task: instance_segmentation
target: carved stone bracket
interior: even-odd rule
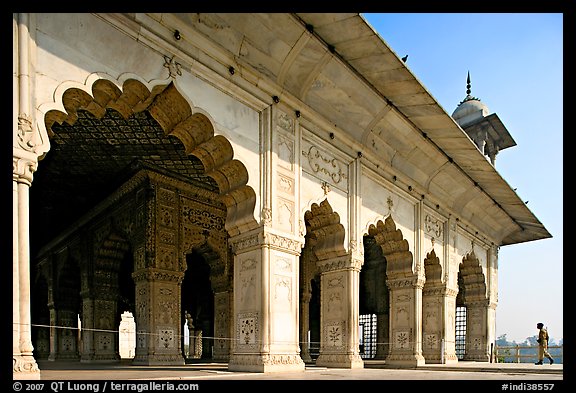
[[[13,158],[13,181],[20,183],[26,184],[30,186],[32,182],[33,178],[33,174],[37,169],[37,162],[36,157],[26,157],[18,156],[17,150],[15,148]]]

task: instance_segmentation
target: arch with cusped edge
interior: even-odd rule
[[[375,227],[371,227],[370,235],[374,237],[375,242],[381,246],[383,254],[387,261],[386,280],[390,296],[390,330],[389,335],[390,349],[385,363],[403,366],[417,366],[425,364],[422,354],[422,334],[420,329],[422,314],[422,290],[425,280],[424,275],[414,269],[413,262],[413,255],[409,248],[408,242],[404,237],[401,230],[396,228],[396,224],[390,214],[383,222],[379,221]]]
[[[351,254],[344,248],[345,228],[340,222],[340,217],[338,213],[333,211],[328,199],[324,199],[320,204],[312,203],[310,210],[305,212],[304,217],[306,228],[306,241],[309,245],[312,256],[309,261],[315,262],[320,275],[320,351],[315,363],[320,366],[350,368],[363,368],[364,364],[359,354],[359,337],[358,330],[359,318],[358,303],[359,287],[359,274],[362,262],[354,259]]]

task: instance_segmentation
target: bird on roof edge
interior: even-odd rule
[[[406,63],[408,56],[407,54],[406,56],[402,57],[401,61],[402,60],[405,64]]]

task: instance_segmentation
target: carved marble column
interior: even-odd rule
[[[232,293],[231,291],[226,290],[214,293],[215,310],[214,308],[214,318],[215,334],[214,347],[212,359],[215,361],[229,361],[232,333],[230,325]]]
[[[376,353],[374,359],[386,359],[389,353],[390,349],[389,336],[390,338],[389,330],[390,322],[389,315],[386,311],[386,313],[380,313],[376,314],[377,320],[377,336]]]
[[[461,266],[461,273],[464,289],[464,300],[467,309],[466,334],[466,349],[465,360],[472,360],[476,361],[489,362],[490,358],[489,327],[489,321],[494,311],[495,305],[491,303],[488,297],[486,281],[483,269],[478,259],[473,251],[465,257]]]
[[[364,364],[359,353],[359,274],[362,261],[353,258],[349,255],[318,261],[321,272],[321,338],[320,353],[315,365],[322,366],[344,368],[363,368]]]
[[[487,323],[491,309],[489,303],[486,299],[485,301],[469,302],[466,303],[467,309],[466,334],[466,349],[465,360],[470,360],[484,362],[490,362],[490,346],[487,335],[488,331],[488,327]]]
[[[117,310],[116,294],[112,293],[98,293],[93,297],[87,297],[83,299],[82,339],[83,349],[81,359],[82,362],[120,362],[118,326],[115,325]]]
[[[283,236],[268,232],[262,227],[230,239],[234,253],[234,340],[228,368],[233,371],[267,372],[276,371],[304,371],[305,365],[299,354],[298,331],[298,281],[299,277],[298,260],[301,245],[299,241]]]
[[[311,292],[307,289],[306,289],[300,293],[302,293],[300,304],[300,337],[301,357],[304,362],[308,363],[312,362],[310,351],[310,340],[308,332],[309,332],[310,328],[309,322],[310,318],[310,308]]]
[[[85,290],[81,292],[82,302],[82,347],[81,362],[88,362],[93,360],[96,352],[95,346],[94,329],[95,312],[94,299],[90,292]]]
[[[383,221],[379,221],[376,225],[369,228],[369,234],[374,237],[375,242],[381,246],[383,254],[386,259],[386,284],[389,290],[389,299],[390,303],[389,310],[389,353],[386,359],[386,363],[401,366],[413,367],[425,364],[422,354],[422,291],[426,278],[423,270],[417,263],[414,267],[414,257],[410,251],[408,243],[390,215]]]
[[[457,292],[447,288],[443,285],[433,286],[429,286],[427,282],[423,290],[423,335],[422,353],[425,359],[426,363],[434,363],[453,364],[458,362],[458,360],[455,349],[454,312]]]
[[[39,326],[37,328],[37,332],[34,346],[36,359],[47,359],[49,355],[50,351],[50,329],[48,326],[50,325],[49,318],[39,318],[38,321]]]
[[[454,314],[457,291],[446,287],[447,283],[442,281],[443,271],[440,260],[436,255],[433,249],[427,256],[424,261],[426,280],[422,294],[423,311],[422,320],[422,353],[425,359],[426,363],[437,363],[452,364],[458,361],[455,350]]]
[[[136,354],[132,362],[136,365],[181,365],[185,363],[180,346],[181,341],[179,338],[182,333],[180,323],[180,286],[184,273],[154,268],[145,268],[134,272],[133,277],[136,285],[136,311],[135,320],[137,328],[136,337]]]
[[[57,309],[51,310],[51,325],[55,327],[51,331],[51,351],[48,360],[52,361],[63,360],[78,360],[79,356],[78,339],[79,339],[78,322],[78,316],[77,312],[66,304],[60,304]]]
[[[424,278],[415,274],[407,277],[400,277],[386,280],[390,291],[390,342],[390,351],[385,363],[401,366],[406,366],[411,367],[425,365],[425,360],[422,354],[422,291],[424,283]]]
[[[38,157],[43,155],[48,149],[48,138],[44,134],[44,140],[39,136],[33,115],[35,106],[34,87],[34,71],[33,67],[36,57],[35,30],[35,14],[21,13],[13,13],[13,53],[15,54],[13,64],[13,156],[13,272],[13,338],[13,379],[39,379],[40,375],[37,363],[33,356],[33,348],[31,336],[30,295],[30,256],[29,233],[29,188],[32,182],[33,174],[37,170]]]
[[[31,336],[30,291],[30,262],[29,239],[29,190],[32,180],[32,176],[37,166],[36,156],[24,150],[13,148],[13,154],[13,277],[13,302],[12,306],[13,326],[13,378],[18,379],[40,379],[38,366],[33,356],[33,348]]]

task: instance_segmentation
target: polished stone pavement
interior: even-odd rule
[[[304,371],[264,373],[229,371],[226,363],[213,363],[199,362],[178,366],[135,366],[127,362],[112,364],[93,364],[76,362],[48,361],[38,361],[40,372],[40,380],[64,381],[73,380],[145,381],[188,381],[265,380],[285,381],[294,380],[324,380],[341,381],[352,380],[357,381],[402,380],[498,380],[564,381],[563,364],[546,364],[539,366],[529,363],[492,363],[461,361],[454,365],[428,364],[415,368],[400,368],[386,365],[384,361],[365,360],[363,369],[343,369],[320,367],[310,364]]]

